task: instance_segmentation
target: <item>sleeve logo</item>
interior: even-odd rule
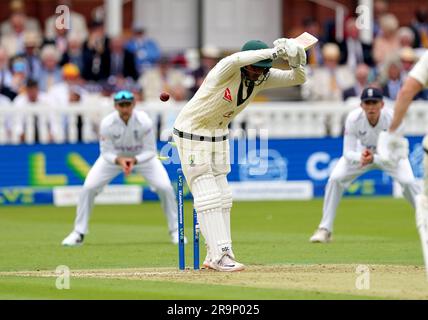
[[[232,102],[232,98],[231,93],[229,88],[226,88],[223,98],[225,100],[229,102]]]

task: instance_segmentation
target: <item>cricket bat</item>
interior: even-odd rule
[[[307,32],[305,32],[298,36],[299,37],[294,38],[297,42],[298,44],[302,45],[305,50],[308,50],[312,48],[318,41],[318,39],[314,36],[311,34]]]

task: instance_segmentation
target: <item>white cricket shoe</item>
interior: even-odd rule
[[[211,266],[211,258],[209,253],[207,253],[206,257],[202,265],[204,267],[202,268],[208,269],[212,269]]]
[[[176,245],[178,245],[179,241],[179,234],[177,229],[176,231],[174,231],[170,232],[171,242]],[[187,244],[188,242],[186,236],[184,236],[184,244]]]
[[[319,228],[310,239],[310,242],[315,243],[328,243],[332,241],[332,233],[326,229],[324,228]]]
[[[234,260],[229,254],[226,254],[216,261],[211,261],[210,265],[211,269],[212,269],[223,272],[230,272],[241,271],[245,269],[244,265]]]
[[[83,244],[84,236],[84,235],[79,233],[75,231],[73,231],[62,241],[62,245],[65,246],[73,247],[74,246],[79,246]]]

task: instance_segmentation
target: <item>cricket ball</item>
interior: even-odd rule
[[[168,93],[164,92],[160,94],[160,100],[164,102],[168,101],[170,97],[170,95]]]

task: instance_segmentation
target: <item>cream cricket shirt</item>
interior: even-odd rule
[[[153,124],[151,120],[145,112],[134,110],[131,117],[126,125],[120,117],[117,111],[109,115],[102,120],[100,130],[100,146],[101,156],[109,163],[114,164],[117,156],[134,157],[137,159],[137,165],[156,157],[157,153],[153,128]]]
[[[426,51],[423,55],[410,72],[409,75],[410,76],[415,79],[419,82],[425,87],[428,87],[428,51]]]
[[[393,118],[393,111],[385,107],[381,111],[380,117],[378,122],[374,127],[370,124],[363,109],[359,108],[350,112],[346,120],[343,147],[343,155],[351,164],[359,164],[363,150],[368,149],[374,153],[374,163],[376,164],[378,160],[376,150],[377,143],[380,132],[388,130]],[[397,130],[402,130],[402,126]]]
[[[258,86],[254,86],[252,93],[244,84],[242,90],[242,100],[238,102],[238,93],[241,83],[241,72],[240,68],[267,59],[272,59],[274,49],[262,49],[235,53],[221,60],[208,74],[200,88],[194,96],[184,107],[176,119],[174,127],[181,131],[194,134],[213,137],[227,134],[229,124],[235,116],[241,112],[254,98],[258,92],[264,89],[298,85],[304,83],[305,79],[305,72],[304,68],[300,66],[292,70],[283,70],[271,68],[269,78]]]

